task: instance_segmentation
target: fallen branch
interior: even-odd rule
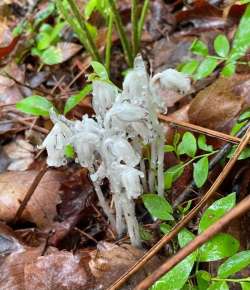
[[[233,220],[244,214],[244,213],[250,209],[250,196],[245,197],[239,204],[222,217],[222,218],[212,225],[209,228],[199,235],[192,241],[187,245],[181,249],[174,255],[164,263],[156,270],[149,276],[140,283],[134,290],[143,290],[147,289],[156,281],[163,275],[169,271],[176,265],[189,255],[217,234],[227,225]]]
[[[141,268],[166,244],[170,241],[180,232],[182,228],[186,226],[192,219],[208,202],[215,193],[225,178],[236,162],[242,151],[248,143],[250,139],[250,130],[249,127],[245,135],[238,146],[232,157],[226,165],[223,170],[217,178],[214,183],[207,192],[197,205],[180,221],[176,224],[174,228],[167,234],[156,244],[134,265],[122,276],[108,289],[113,290],[118,289],[134,274]]]

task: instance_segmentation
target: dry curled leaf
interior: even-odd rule
[[[50,169],[44,176],[38,185],[26,207],[22,215],[22,219],[35,223],[38,227],[42,228],[50,226],[56,214],[56,206],[60,201],[59,195],[60,181],[61,174]],[[16,172],[9,172],[0,174],[0,219],[6,221],[11,221],[14,217],[20,205],[20,201],[23,200],[33,181],[37,174],[37,171]]]

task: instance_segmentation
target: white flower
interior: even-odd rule
[[[105,159],[107,166],[113,162],[115,162],[119,163],[122,161],[126,163],[128,165],[133,167],[137,165],[140,161],[140,155],[135,152],[135,151],[129,142],[125,139],[120,136],[111,136],[103,140],[102,147],[102,153],[104,157],[105,155]]]
[[[95,153],[97,149],[100,144],[100,138],[101,137],[96,134],[89,132],[87,132],[83,131],[83,132],[76,134],[70,139],[70,143],[72,144],[77,155],[77,157],[76,161],[80,163],[81,166],[91,169],[96,158],[96,154]]]
[[[144,99],[145,95],[145,91],[148,89],[149,81],[148,76],[143,59],[142,59],[141,55],[138,55],[135,59],[134,64],[134,68],[128,72],[128,73],[123,83],[123,94],[122,92],[123,99],[126,99],[131,101],[135,104],[142,104],[146,101]]]
[[[103,118],[105,114],[112,106],[117,96],[118,92],[117,88],[115,86],[104,81],[98,80],[94,80],[93,83],[93,98],[92,102],[94,111],[95,111],[96,115],[100,115]]]
[[[105,117],[104,124],[104,125],[106,129],[114,128],[122,129],[127,126],[126,122],[135,122],[145,120],[147,119],[148,113],[145,109],[137,105],[136,105],[126,102],[122,103],[118,103],[114,105],[107,113]]]
[[[189,78],[185,75],[184,74],[173,69],[168,69],[164,71],[155,75],[154,76],[151,80],[150,83],[151,88],[156,95],[159,95],[159,91],[162,90],[171,90],[175,91],[180,92],[183,94],[187,94],[190,91],[191,87],[191,83]]]
[[[140,179],[144,177],[144,173],[132,167],[126,165],[114,163],[111,166],[111,171],[112,177],[111,175],[112,180],[115,179],[115,183],[120,183],[120,190],[124,189],[128,199],[135,199],[139,197],[142,193],[143,191]]]

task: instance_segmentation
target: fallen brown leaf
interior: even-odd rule
[[[60,201],[59,193],[61,174],[50,169],[44,176],[34,192],[23,213],[22,219],[35,223],[40,228],[44,228],[50,226],[56,214],[56,206]],[[6,221],[12,221],[20,205],[20,203],[24,198],[36,175],[37,175],[37,171],[16,172],[9,172],[0,174],[0,219]]]

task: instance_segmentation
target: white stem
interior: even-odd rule
[[[121,194],[120,196],[119,192],[115,192],[114,195],[114,200],[116,212],[116,231],[119,238],[121,238],[121,237],[124,232],[126,228],[124,222],[123,216],[122,201]]]
[[[103,209],[104,212],[108,218],[111,225],[114,230],[115,228],[115,219],[112,213],[111,212],[109,207],[106,202],[100,186],[99,182],[93,182],[95,190],[99,200],[100,204],[100,205]]]
[[[147,176],[146,172],[145,161],[146,160],[142,159],[140,161],[140,170],[143,172],[144,176],[145,177],[141,178],[142,183],[143,187],[143,189],[144,193],[148,192]]]
[[[164,154],[163,147],[165,142],[164,137],[165,136],[161,136],[158,141],[158,166],[157,171],[158,191],[158,195],[163,196],[164,194],[164,171]]]
[[[122,198],[123,202],[122,203],[124,215],[126,222],[129,236],[131,240],[131,244],[136,247],[141,247],[141,241],[139,231],[139,226],[138,222],[136,218],[135,212],[135,208],[134,201],[127,198],[126,193],[124,193],[122,194]]]
[[[155,190],[155,174],[157,162],[157,146],[155,141],[153,141],[151,145],[151,153],[149,175],[149,188],[151,193],[153,193]]]

